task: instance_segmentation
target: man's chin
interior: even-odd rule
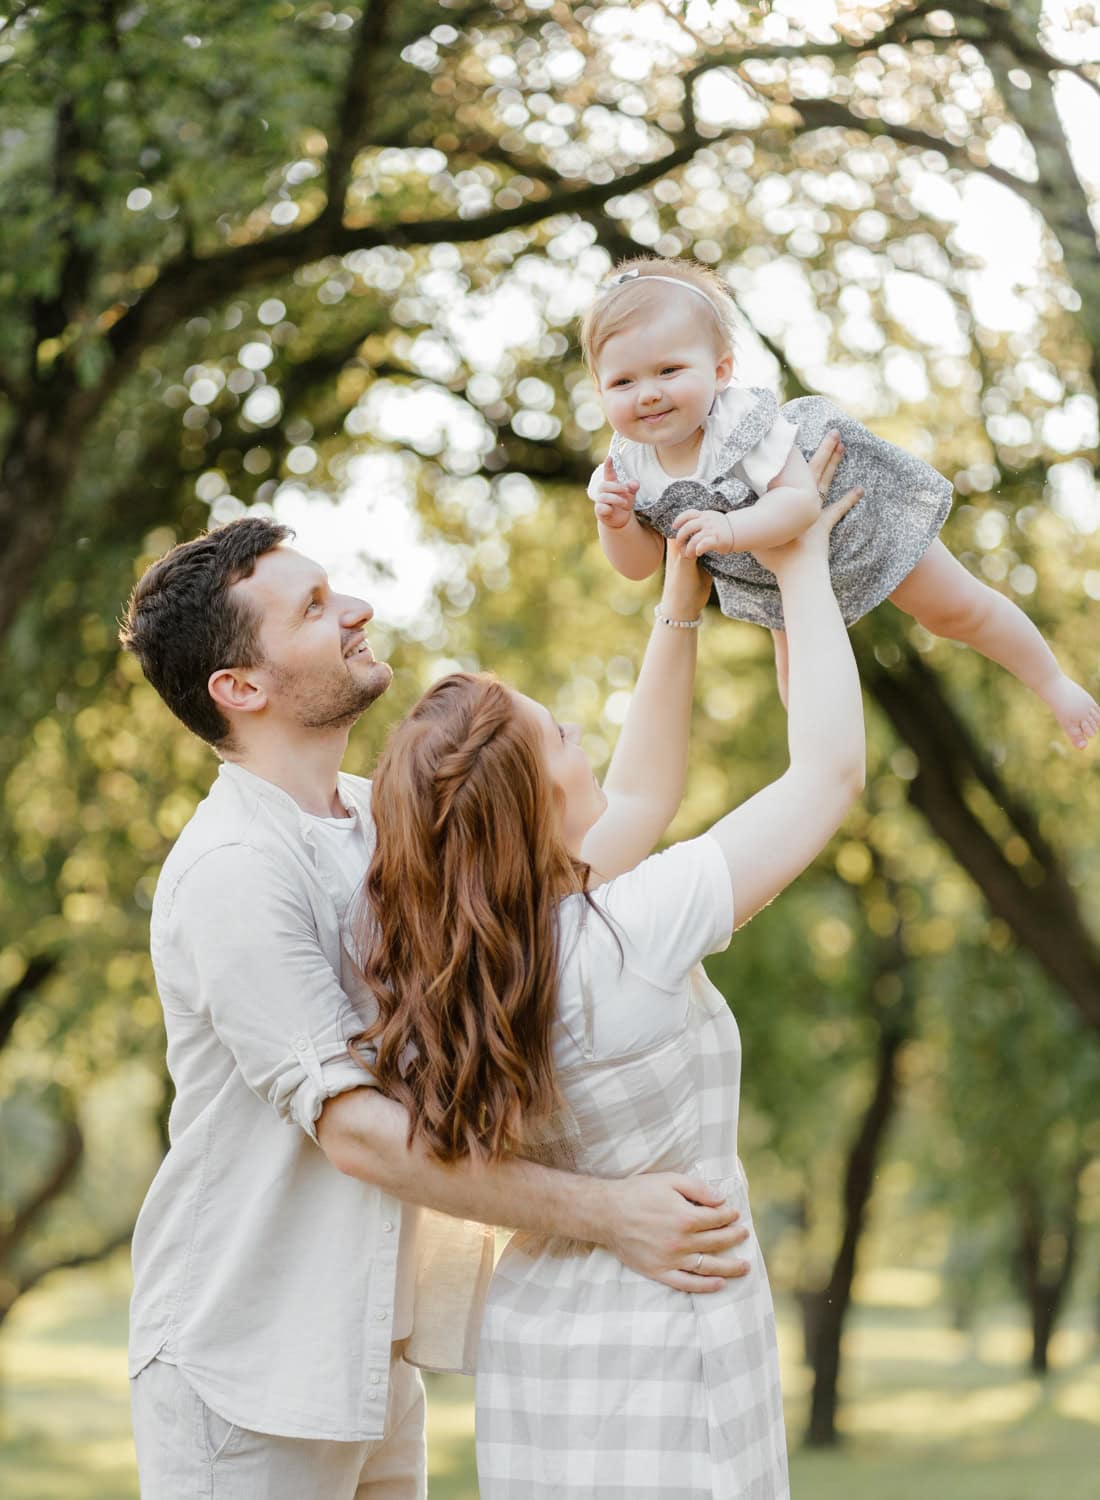
[[[365,675],[366,679],[365,687],[370,691],[370,696],[366,705],[368,707],[388,690],[392,683],[394,674],[392,668],[388,663],[375,661],[371,663],[369,670]]]
[[[357,672],[359,692],[354,707],[354,712],[349,715],[348,723],[354,722],[376,702],[391,686],[393,679],[393,670],[387,662],[372,662],[363,670]]]

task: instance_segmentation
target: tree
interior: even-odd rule
[[[10,624],[49,555],[125,516],[133,543],[185,477],[200,468],[200,497],[232,483],[243,501],[269,497],[276,462],[317,463],[300,449],[339,430],[374,377],[433,365],[397,327],[429,327],[435,314],[423,247],[479,246],[476,259],[446,255],[448,292],[488,285],[509,268],[521,282],[531,254],[559,260],[585,241],[567,231],[583,217],[607,249],[691,250],[708,260],[732,254],[734,285],[747,282],[762,250],[801,267],[825,317],[844,331],[836,270],[854,247],[888,326],[878,259],[919,278],[944,275],[965,305],[966,257],[952,257],[943,219],[920,204],[920,175],[941,167],[1006,187],[1044,218],[1049,234],[1042,285],[1049,338],[1063,339],[1060,393],[1090,387],[1100,298],[1087,196],[1056,113],[1055,80],[1096,88],[1094,69],[1059,57],[1041,28],[1038,0],[1005,9],[976,0],[900,7],[888,17],[852,5],[837,35],[782,37],[763,7],[744,7],[732,29],[718,13],[699,32],[670,4],[633,79],[624,77],[607,35],[645,40],[626,7],[454,6],[441,26],[438,7],[372,4],[337,14],[318,5],[240,6],[207,39],[186,3],[149,13],[71,3],[23,10],[9,27],[6,62],[17,142],[9,184],[19,227],[8,287],[4,484],[0,493],[0,628]],[[567,412],[559,443],[509,401],[476,401],[489,474],[505,468],[580,477],[588,431]],[[1066,917],[1066,881],[1048,846],[1034,860],[1067,929],[1041,962],[1066,955],[1051,971],[1093,1023],[1100,958],[1084,924]],[[939,830],[967,861],[966,796],[997,778],[987,759],[957,760]],[[943,727],[954,718],[937,688],[903,671],[871,681],[897,725],[925,714],[930,691]],[[974,357],[989,371],[989,391],[1011,394],[1014,351],[974,330]],[[977,875],[995,903],[1014,875],[993,849]],[[982,436],[1004,468],[1018,467],[1019,444],[998,439],[991,420]],[[202,369],[184,385],[162,375],[202,343]],[[781,174],[794,189],[781,212],[753,199]],[[718,225],[712,200],[748,202],[733,234]],[[469,396],[471,368],[451,352],[444,384]],[[900,214],[904,231],[876,256],[884,209]],[[254,331],[243,366],[218,351],[240,343],[239,328]],[[292,400],[307,392],[323,422],[293,416]],[[997,165],[1003,131],[1016,134],[1015,166]],[[1031,845],[1027,821],[1011,816],[1008,837]],[[262,82],[277,59],[283,90],[273,98]],[[110,482],[75,482],[80,461]],[[220,309],[230,328],[214,336],[209,315]],[[928,786],[929,746],[913,794]],[[205,512],[192,501],[180,519],[196,523]],[[183,403],[182,432],[166,418]],[[856,171],[833,170],[861,151]],[[249,305],[260,288],[281,292]]]
[[[552,4],[241,4],[215,18],[184,0],[147,8],[64,0],[19,8],[0,33],[8,249],[0,277],[0,625],[8,631],[0,754],[12,861],[0,877],[12,916],[0,939],[0,980],[10,994],[39,963],[58,964],[22,1010],[0,1067],[11,1092],[34,1086],[34,1049],[70,1041],[91,1014],[104,1028],[83,1080],[124,1052],[155,1053],[156,1011],[142,950],[150,879],[212,767],[115,655],[112,623],[138,566],[177,537],[298,488],[316,499],[342,492],[358,464],[392,453],[444,575],[406,654],[395,639],[404,699],[444,657],[484,661],[578,708],[596,749],[628,684],[639,594],[602,571],[577,494],[601,448],[592,391],[573,355],[567,329],[615,254],[695,253],[727,274],[748,316],[745,350],[792,393],[823,388],[954,476],[963,501],[950,524],[955,549],[994,581],[1031,591],[1028,607],[1071,658],[1090,648],[1080,597],[1100,592],[1100,559],[1086,508],[1095,470],[1084,407],[1095,398],[1100,301],[1087,181],[1077,172],[1057,107],[1071,89],[1096,92],[1096,65],[1071,59],[1072,32],[1043,29],[1037,1],[844,8],[836,30],[801,34],[759,5],[681,7]],[[1095,916],[1081,892],[1096,863],[1089,827],[1097,799],[1014,688],[880,611],[855,632],[868,686],[892,729],[876,724],[877,777],[901,791],[1089,1025],[1097,1025]],[[773,762],[783,728],[757,634],[728,627],[708,647],[699,777],[682,826],[700,825],[733,775],[747,790]],[[959,197],[975,183],[1024,204],[1036,241],[1029,292],[1034,321],[1014,331],[982,319],[982,258],[956,232]],[[956,878],[913,818],[893,802],[874,841],[939,884]],[[945,298],[957,332],[938,348],[911,309]],[[394,413],[406,395],[434,413],[434,430],[403,428]],[[508,298],[509,336],[491,339],[480,312]],[[623,641],[605,647],[608,607],[623,610]],[[941,942],[944,916],[916,923],[919,942]],[[995,924],[967,907],[975,934]]]
[[[836,1444],[842,1336],[851,1302],[861,1238],[881,1157],[897,1110],[900,1090],[899,1057],[915,1032],[916,980],[913,964],[905,949],[895,886],[878,858],[872,856],[868,882],[860,884],[864,895],[864,923],[868,907],[879,910],[878,931],[867,931],[868,969],[864,1003],[876,1030],[872,1088],[848,1148],[842,1187],[842,1231],[826,1283],[801,1292],[808,1359],[814,1372],[806,1440],[810,1446],[825,1447]],[[882,918],[882,908],[893,911],[893,931]]]
[[[1039,1375],[1047,1371],[1050,1340],[1063,1310],[1086,1231],[1081,1212],[1084,1175],[1096,1155],[1100,1058],[1077,1017],[1061,1006],[1031,960],[1017,952],[968,948],[954,951],[940,962],[930,993],[964,993],[967,1001],[945,1018],[941,1001],[930,1024],[943,1037],[945,1065],[940,1087],[945,1113],[955,1129],[963,1167],[945,1187],[959,1215],[976,1227],[1000,1225],[1010,1282],[1027,1306],[1031,1332],[1030,1368]]]

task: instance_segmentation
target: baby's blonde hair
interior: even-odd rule
[[[725,285],[715,272],[695,261],[642,256],[623,261],[615,269],[582,319],[579,337],[585,364],[594,379],[600,351],[611,338],[647,314],[654,314],[674,289],[669,286],[669,281],[678,281],[693,289],[691,297],[692,313],[710,323],[716,354],[720,356],[734,352],[736,321],[735,305]],[[702,298],[710,305],[710,314]]]

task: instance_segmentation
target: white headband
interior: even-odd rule
[[[638,269],[631,269],[621,273],[604,286],[609,294],[632,284],[636,281],[661,281],[687,290],[700,297],[707,302],[709,308],[721,319],[721,315],[712,298],[700,288],[688,281],[656,273],[648,273],[643,276]]]

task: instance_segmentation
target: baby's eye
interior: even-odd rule
[[[663,374],[677,373],[682,367],[678,366],[667,366],[660,372]]]
[[[564,726],[559,723],[556,726],[558,730],[560,740],[564,743],[566,736],[566,732]]]
[[[612,388],[616,388],[624,386],[630,383],[628,377],[620,377],[611,382]]]

